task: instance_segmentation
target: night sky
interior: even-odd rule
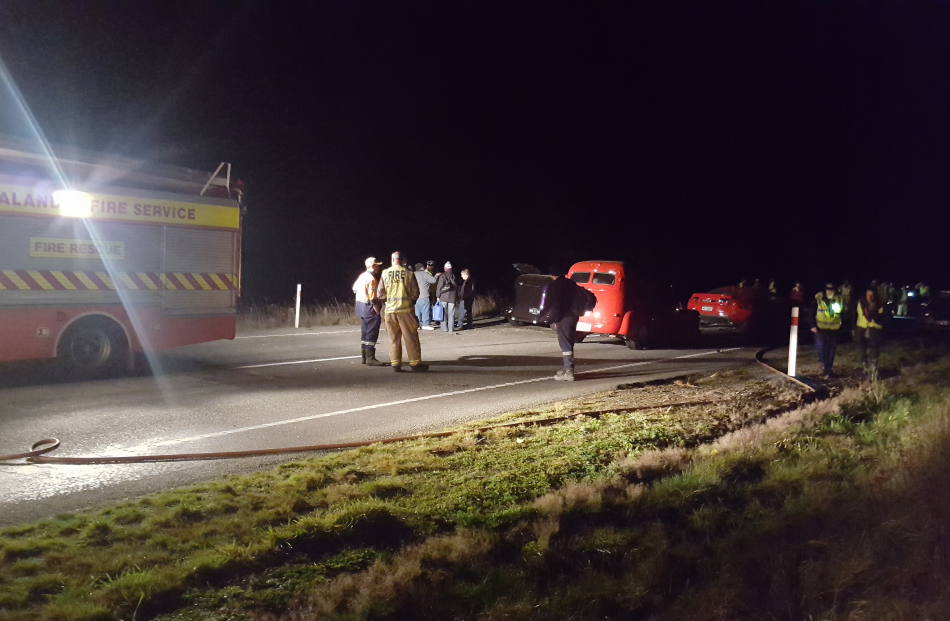
[[[306,300],[345,299],[365,257],[401,249],[414,262],[430,259],[470,268],[484,287],[510,291],[513,262],[566,265],[585,258],[621,259],[675,285],[682,294],[757,277],[778,278],[783,290],[800,278],[816,289],[824,279],[849,278],[861,287],[869,278],[950,285],[946,277],[950,172],[950,9],[851,2],[663,3],[634,7],[614,2],[300,3],[242,2],[27,2],[0,3],[0,56],[50,142],[211,171],[224,159],[247,185],[249,210],[244,231],[244,295],[252,301],[290,301],[296,282],[303,282]],[[0,85],[0,133],[26,135],[30,128]]]

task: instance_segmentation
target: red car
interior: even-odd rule
[[[578,342],[591,333],[608,335],[623,338],[630,349],[643,349],[663,341],[686,339],[698,334],[699,314],[686,310],[677,310],[668,287],[657,286],[627,273],[623,263],[618,261],[584,261],[572,265],[567,276],[576,283],[594,293],[597,299],[596,307],[580,318],[577,326]]]
[[[700,327],[704,329],[724,328],[737,330],[744,333],[753,333],[774,325],[780,320],[782,305],[776,300],[770,299],[768,291],[763,289],[750,287],[721,287],[706,293],[694,293],[688,304],[688,308],[697,311],[700,315]]]

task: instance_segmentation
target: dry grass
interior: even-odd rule
[[[237,320],[237,331],[243,331],[289,327],[294,325],[295,309],[294,305],[260,304],[243,307],[239,310]],[[350,325],[360,325],[360,320],[355,314],[354,304],[334,301],[322,304],[301,305],[300,326],[306,328],[321,326]],[[503,299],[493,292],[485,295],[476,296],[474,304],[475,318],[499,316],[504,305]]]
[[[294,325],[295,313],[295,307],[272,304],[242,307],[239,311],[237,321],[237,331],[243,331],[289,327]],[[346,325],[357,325],[361,322],[355,314],[354,304],[333,301],[325,304],[302,305],[300,313],[300,326],[306,328],[321,326]]]

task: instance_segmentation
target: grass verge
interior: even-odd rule
[[[528,424],[480,434],[463,431],[450,438],[370,447],[287,464],[271,472],[224,479],[108,508],[0,530],[0,612],[8,619],[270,619],[274,618],[487,619],[755,619],[944,618],[950,607],[950,573],[947,528],[950,505],[943,474],[950,463],[950,358],[945,350],[892,348],[881,361],[892,376],[887,382],[843,387],[830,399],[800,407],[796,392],[764,370],[752,368],[659,386],[634,386],[495,419],[498,423],[596,411],[549,427]],[[631,409],[672,403],[695,405]]]

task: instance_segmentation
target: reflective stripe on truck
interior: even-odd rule
[[[186,290],[199,291],[236,290],[236,275],[221,273],[182,273],[178,272],[161,274],[146,272],[112,272],[111,276],[104,271],[1,270],[0,275],[0,290],[60,291],[65,290]]]

